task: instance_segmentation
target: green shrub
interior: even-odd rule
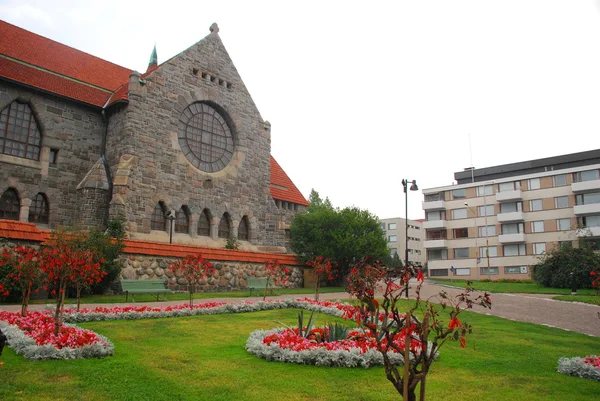
[[[563,288],[571,288],[572,284],[572,278],[571,273],[573,273],[575,281],[576,288],[592,288],[592,280],[591,271],[597,269],[600,264],[600,254],[595,253],[591,247],[581,240],[579,248],[569,247],[554,248],[542,257],[539,263],[532,267],[532,277],[534,281],[546,287]]]

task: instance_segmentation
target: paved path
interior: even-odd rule
[[[491,310],[476,306],[472,311],[497,316],[517,321],[527,322],[560,328],[593,336],[600,337],[600,320],[598,315],[600,307],[595,305],[558,301],[551,299],[552,295],[534,294],[491,294],[493,305]],[[442,290],[447,292],[450,297],[460,293],[463,289],[434,284],[427,282],[423,286],[421,296],[425,298],[438,294]],[[241,302],[245,300],[261,301],[261,297],[254,297],[250,298],[221,298],[196,300],[197,303],[214,301],[229,302]],[[163,306],[187,303],[181,300],[177,301],[119,304],[120,305],[133,305]],[[320,295],[320,300],[337,300],[351,297],[346,293],[325,293]],[[304,295],[293,294],[271,297],[267,299],[294,299],[300,297],[314,298],[314,293]],[[20,311],[20,305],[0,306],[0,310]],[[82,306],[92,308],[98,306],[109,307],[114,305],[108,304],[86,304]],[[45,305],[31,305],[30,310],[43,310]],[[413,290],[409,296],[414,297]]]

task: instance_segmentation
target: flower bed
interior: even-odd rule
[[[91,331],[67,324],[62,326],[59,335],[54,335],[54,320],[46,314],[38,312],[32,312],[23,318],[19,313],[0,312],[0,327],[7,337],[11,348],[28,359],[36,360],[43,359],[69,359],[99,357],[108,356],[114,354],[114,345],[105,337]]]
[[[564,374],[579,377],[600,381],[600,357],[594,355],[583,358],[579,357],[569,358],[564,357],[559,359],[557,372]]]

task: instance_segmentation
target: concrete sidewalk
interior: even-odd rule
[[[539,324],[585,334],[596,337],[600,337],[600,320],[598,316],[600,306],[580,303],[558,301],[551,299],[552,295],[540,294],[491,294],[493,304],[491,310],[476,306],[471,311],[505,318],[517,321]],[[425,282],[421,291],[421,297],[426,299],[444,291],[450,296],[455,296],[463,291],[463,289]],[[129,305],[161,307],[172,305],[184,304],[188,301],[182,300],[178,301],[126,303],[116,304],[85,304],[81,306],[87,308],[121,306]],[[200,299],[194,301],[195,303],[212,302],[231,302],[260,301],[263,297],[248,297],[246,298],[222,298]],[[305,294],[293,294],[267,297],[268,300],[304,298],[314,299],[314,292]],[[320,300],[335,300],[351,298],[349,293],[324,293],[320,295]],[[16,312],[20,311],[20,305],[0,306],[0,310],[12,311]],[[44,310],[46,305],[31,305],[30,310]],[[411,298],[415,296],[412,288],[409,294]],[[411,283],[411,287],[415,288],[416,284]]]

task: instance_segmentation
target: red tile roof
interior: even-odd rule
[[[95,106],[104,108],[120,101],[127,101],[130,70],[5,22],[0,20],[0,77],[15,82]],[[271,186],[270,191],[273,198],[308,206],[307,201],[275,160],[271,157]],[[146,76],[159,67],[152,66],[142,77]]]
[[[130,240],[125,240],[125,246],[124,253],[133,254],[152,255],[169,257],[183,257],[189,254],[201,253],[206,258],[210,260],[221,261],[234,261],[263,263],[269,260],[276,260],[285,265],[301,265],[294,254],[276,254],[261,252],[255,252],[236,250],[230,250],[222,248],[211,248],[144,241]],[[43,243],[48,240],[51,232],[40,230],[35,224],[11,220],[0,220],[0,238],[6,238],[16,240],[23,240],[39,242]]]
[[[302,194],[274,158],[272,155],[270,159],[271,171],[271,176],[270,181],[271,185],[270,190],[271,196],[275,199],[296,203],[301,205],[308,206],[309,204]]]

